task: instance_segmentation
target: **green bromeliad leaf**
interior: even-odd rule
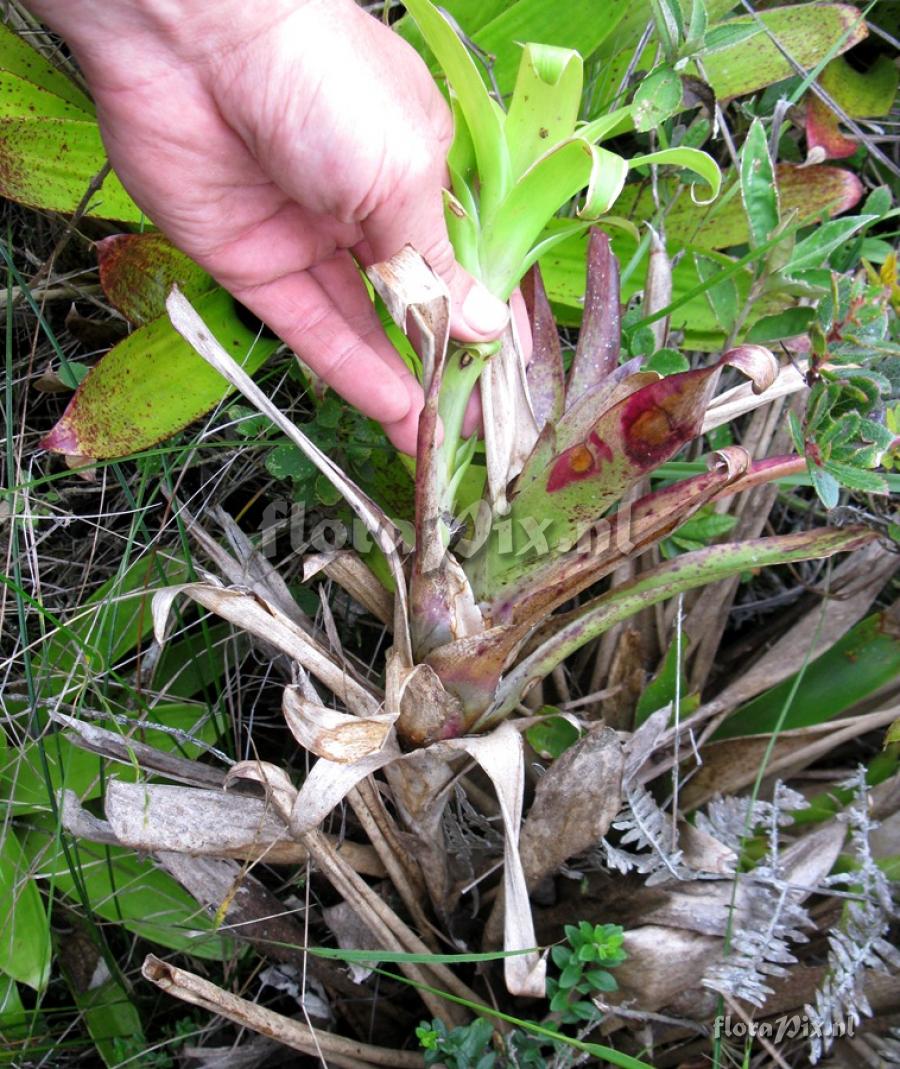
[[[0,119],[0,195],[32,207],[69,213],[77,209],[89,187],[105,163],[106,156],[97,123],[86,116],[82,119],[38,117]],[[139,224],[145,218],[114,174],[108,174],[100,190],[91,198],[86,210],[88,216]]]
[[[231,392],[224,380],[174,331],[167,317],[147,323],[113,348],[87,376],[59,421],[43,441],[43,447],[69,455],[96,458],[123,456],[145,448],[171,436],[208,411]],[[198,298],[195,305],[218,340],[252,375],[279,346],[277,339],[260,335],[243,325],[235,313],[234,299],[220,288]]]
[[[523,51],[516,84],[504,126],[513,179],[517,179],[541,156],[551,147],[570,136],[578,119],[581,102],[583,75],[583,61],[577,51],[527,43]]]
[[[85,116],[93,116],[95,112],[90,100],[63,71],[54,66],[7,25],[0,23],[0,70],[11,73],[39,88],[50,93],[72,105]]]
[[[84,120],[88,117],[80,107],[56,93],[37,85],[10,71],[0,69],[0,118],[4,119],[15,118],[24,119],[38,117]]]
[[[877,538],[876,532],[863,528],[822,528],[786,535],[718,545],[693,552],[661,565],[570,612],[554,618],[552,629],[548,627],[533,640],[533,651],[505,676],[498,688],[494,705],[474,726],[475,731],[484,730],[510,713],[533,682],[543,678],[567,657],[619,622],[654,604],[691,589],[701,587],[751,568],[762,568],[795,561],[829,557],[835,553],[852,551]]]
[[[516,80],[522,42],[539,41],[559,48],[577,50],[582,57],[589,58],[615,29],[626,12],[626,5],[618,3],[599,6],[589,0],[571,0],[566,6],[566,18],[560,18],[559,0],[458,0],[445,0],[441,6],[470,38],[473,44],[491,57],[493,75],[502,94],[511,91]],[[410,16],[405,16],[395,27],[402,36],[421,52],[437,76],[441,72],[432,51],[425,42],[425,36]]]

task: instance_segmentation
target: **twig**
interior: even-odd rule
[[[163,990],[184,1001],[215,1013],[293,1049],[315,1055],[319,1049],[328,1055],[329,1064],[346,1069],[369,1069],[373,1066],[385,1066],[389,1069],[420,1069],[425,1065],[423,1056],[413,1052],[389,1049],[351,1040],[328,1032],[314,1030],[306,1025],[228,992],[195,974],[171,965],[151,954],[146,957],[142,966],[142,975]]]

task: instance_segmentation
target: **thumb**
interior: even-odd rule
[[[439,186],[426,192],[420,185],[411,198],[395,196],[375,209],[363,225],[367,248],[371,251],[373,262],[389,259],[407,243],[417,250],[449,288],[451,299],[451,332],[456,339],[467,342],[481,342],[495,339],[506,326],[510,313],[505,303],[495,296],[456,261],[446,228]]]

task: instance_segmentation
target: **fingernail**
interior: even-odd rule
[[[470,290],[464,301],[462,311],[467,324],[475,332],[486,335],[495,335],[501,332],[508,322],[509,314],[507,306],[481,285],[476,283]]]

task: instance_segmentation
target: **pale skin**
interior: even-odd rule
[[[422,390],[384,335],[356,267],[388,258],[409,242],[420,251],[451,289],[453,335],[475,343],[497,337],[507,321],[508,310],[455,262],[444,224],[441,191],[447,182],[445,159],[452,132],[450,113],[423,62],[396,34],[346,0],[31,0],[31,11],[63,35],[79,60],[93,95],[110,161],[129,192],[154,223],[282,338],[318,374],[349,402],[381,423],[397,448],[414,453]]]

